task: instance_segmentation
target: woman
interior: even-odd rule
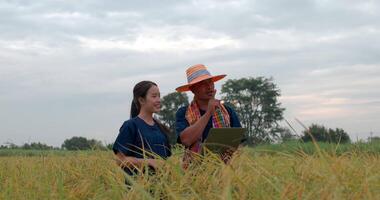
[[[150,169],[155,169],[159,167],[159,162],[163,160],[155,159],[159,156],[165,159],[171,155],[170,147],[168,137],[168,129],[153,117],[153,113],[160,112],[160,94],[158,86],[154,82],[148,81],[141,81],[134,86],[133,93],[134,95],[131,107],[131,115],[129,120],[125,121],[121,128],[118,136],[113,146],[113,150],[117,157],[117,162],[124,170],[129,175],[137,174],[139,168],[142,169],[144,165],[148,165]]]

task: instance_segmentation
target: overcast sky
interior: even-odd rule
[[[227,78],[217,83],[217,89],[229,78],[254,77],[258,76],[273,77],[282,94],[280,101],[286,109],[285,116],[294,126],[300,128],[294,119],[298,118],[307,125],[318,123],[331,128],[341,127],[348,132],[352,139],[369,137],[370,132],[380,137],[380,2],[375,0],[323,0],[209,1],[99,1],[95,0],[15,1],[0,0],[0,144],[11,142],[18,144],[38,141],[59,147],[64,140],[73,136],[82,136],[108,142],[113,142],[123,121],[128,120],[133,85],[142,80],[151,80],[157,82],[163,96],[186,82],[185,70],[188,66],[199,63],[207,65],[212,74],[228,73]]]

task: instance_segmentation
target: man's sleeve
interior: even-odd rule
[[[178,110],[176,114],[176,125],[175,123],[176,129],[177,143],[183,144],[182,143],[180,137],[180,136],[184,129],[186,129],[189,125],[185,117],[186,113],[186,108],[188,107],[184,106],[186,107],[182,107],[179,109]]]
[[[226,106],[228,113],[229,111],[230,117],[231,127],[242,127],[240,123],[240,121],[236,113],[233,108],[232,108],[228,106]]]
[[[239,118],[233,108],[226,106],[227,111],[229,112],[230,116],[231,127],[242,127],[240,122]],[[247,137],[245,135],[241,140],[241,144],[243,144],[247,141]]]

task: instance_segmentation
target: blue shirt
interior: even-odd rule
[[[146,158],[155,158],[151,155],[152,153],[159,156],[163,158],[170,157],[171,153],[168,139],[166,135],[160,128],[158,124],[150,125],[140,118],[136,117],[129,120],[125,121],[121,127],[118,135],[114,143],[113,148],[114,153],[120,152],[127,156],[130,156],[138,158],[144,158],[142,149],[150,153],[145,153]],[[131,172],[125,169],[126,172],[130,174]]]
[[[182,143],[180,139],[180,136],[184,129],[185,129],[190,126],[189,125],[189,124],[185,117],[188,106],[185,106],[178,109],[176,115],[176,127],[177,141],[178,143]],[[226,109],[230,116],[230,121],[231,127],[241,127],[241,125],[238,117],[235,111],[230,107],[226,105],[224,105]],[[212,127],[212,119],[211,116],[202,134],[202,142],[207,138],[209,131]],[[200,113],[202,117],[206,112],[206,111],[200,109]]]

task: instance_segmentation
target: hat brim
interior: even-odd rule
[[[198,79],[197,81],[184,85],[181,86],[176,88],[176,91],[179,92],[183,92],[190,91],[190,87],[193,85],[205,80],[211,79],[214,82],[216,82],[222,79],[227,76],[224,74],[222,75],[213,76],[209,77],[206,77],[202,79]]]

